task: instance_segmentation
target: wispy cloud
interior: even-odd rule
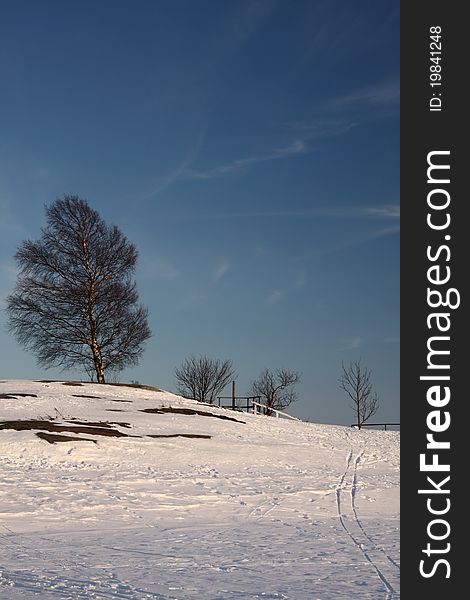
[[[269,295],[267,299],[267,303],[271,305],[274,305],[278,303],[282,300],[285,295],[285,293],[283,290],[275,289]]]
[[[246,170],[258,164],[297,156],[315,151],[308,142],[313,139],[336,136],[345,134],[355,127],[356,123],[348,120],[327,118],[321,120],[319,119],[289,122],[284,125],[295,137],[289,144],[274,148],[264,153],[236,159],[212,168],[204,169],[189,169],[190,165],[194,162],[201,149],[204,135],[201,135],[197,143],[190,153],[173,171],[163,178],[153,189],[146,193],[143,199],[148,199],[156,196],[177,181],[188,180],[207,180],[219,178],[238,172]]]
[[[358,335],[347,339],[343,340],[343,349],[348,350],[355,350],[364,346],[367,340],[365,337]]]
[[[246,4],[238,3],[228,4],[225,8],[227,16],[227,26],[219,34],[218,39],[219,43],[217,47],[222,47],[226,46],[226,51],[232,54],[237,51],[247,43],[255,34],[276,8],[278,3],[277,0],[254,0]]]
[[[213,273],[213,277],[214,281],[218,282],[219,281],[224,277],[230,268],[230,266],[228,262],[227,261],[223,261],[214,269]]]
[[[393,80],[370,86],[354,90],[334,99],[333,104],[337,106],[344,106],[354,104],[365,104],[371,106],[381,106],[395,104],[400,99],[400,88],[398,78]]]
[[[161,179],[159,183],[151,190],[144,194],[141,200],[148,200],[157,196],[163,191],[172,185],[172,184],[181,179],[183,173],[184,173],[191,162],[189,158],[183,161],[179,166],[170,173]]]
[[[400,227],[399,225],[395,225],[390,227],[378,229],[370,233],[370,234],[365,241],[367,241],[371,239],[376,239],[396,234],[400,232]]]
[[[388,220],[399,219],[400,215],[400,208],[398,204],[390,204],[379,206],[344,206],[281,210],[275,211],[271,210],[265,211],[250,211],[235,213],[215,213],[207,216],[210,218],[308,218],[320,217],[342,219],[353,218],[362,219],[367,218],[381,220]]]
[[[399,343],[401,337],[394,335],[384,337],[375,333],[368,333],[370,334],[358,335],[352,336],[348,338],[344,338],[340,341],[342,350],[356,350],[363,347],[369,343],[374,344],[380,343],[390,344],[394,344]]]
[[[188,171],[182,174],[180,178],[188,180],[204,180],[218,178],[243,170],[247,169],[259,163],[282,159],[304,154],[311,151],[305,141],[301,139],[295,139],[292,143],[284,147],[274,149],[268,153],[256,155],[244,158],[238,159],[211,169],[203,170],[198,170]]]
[[[364,210],[365,214],[371,217],[383,219],[400,219],[400,207],[397,203],[396,205],[388,205],[373,207],[366,207]]]
[[[142,276],[147,279],[169,279],[169,280],[178,278],[183,274],[170,261],[164,258],[158,257],[150,260],[143,264],[140,270]]]
[[[307,278],[306,271],[304,268],[300,268],[295,270],[294,274],[294,278],[295,286],[300,288],[306,285],[307,281]]]
[[[357,236],[349,239],[343,240],[336,244],[334,244],[322,249],[318,253],[318,255],[322,256],[331,254],[348,249],[376,240],[389,236],[398,234],[401,226],[397,225],[385,228],[375,229],[362,235]]]
[[[152,189],[148,191],[142,196],[142,200],[148,200],[157,196],[176,182],[184,179],[189,167],[197,157],[202,147],[204,138],[204,133],[201,133],[197,138],[195,144],[181,162],[169,173],[161,178]]]
[[[346,134],[358,124],[353,121],[342,119],[336,119],[327,118],[323,119],[317,119],[287,122],[286,126],[290,129],[299,132],[307,139],[312,139],[337,136]]]
[[[190,311],[205,304],[209,296],[206,291],[202,291],[189,292],[185,294],[177,300],[174,306],[175,311],[179,312],[182,311]]]

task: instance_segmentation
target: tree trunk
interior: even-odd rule
[[[105,382],[104,370],[100,364],[95,364],[95,367],[97,375],[97,382],[100,384],[104,384]]]
[[[93,356],[94,365],[98,383],[101,384],[105,383],[104,371],[101,350],[97,342],[97,329],[94,315],[94,311],[96,287],[96,276],[92,269],[89,254],[89,240],[85,237],[82,241],[82,247],[85,259],[85,267],[89,280],[89,285],[87,297],[89,326],[90,325],[91,342],[90,346]]]
[[[94,339],[91,348],[93,355],[95,369],[97,378],[97,382],[100,384],[105,384],[105,372],[103,367],[103,363],[100,349],[98,345]]]

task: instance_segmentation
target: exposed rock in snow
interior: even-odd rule
[[[291,421],[222,410],[154,389],[88,384],[70,386],[60,382],[9,381],[0,383],[0,540],[3,562],[0,572],[0,596],[10,599],[47,598],[206,599],[223,600],[269,598],[296,600],[399,599],[399,434]]]

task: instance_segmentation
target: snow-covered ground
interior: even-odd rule
[[[399,599],[399,434],[395,432],[365,431],[231,412],[186,400],[166,392],[96,384],[73,386],[58,382],[0,381],[0,597],[10,600],[36,598],[66,599],[89,598],[208,600],[269,599],[310,600]],[[44,435],[74,436],[84,439],[52,443],[37,436],[40,426]],[[174,409],[189,409],[231,417],[235,421],[194,414],[174,413]],[[106,430],[134,437],[94,435]],[[173,435],[210,437],[147,437]],[[164,407],[166,412],[141,412]]]

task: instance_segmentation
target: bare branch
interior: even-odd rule
[[[180,367],[175,369],[175,376],[177,384],[177,390],[181,395],[195,399],[201,402],[213,403],[228,383],[236,377],[231,360],[227,360],[213,359],[206,356],[196,357],[192,355],[185,359]]]
[[[361,366],[360,361],[350,362],[348,369],[342,363],[342,373],[339,379],[340,388],[346,392],[351,401],[351,407],[355,413],[356,419],[356,424],[359,429],[366,421],[376,413],[379,407],[379,400],[376,392],[373,392],[371,380],[371,370]]]
[[[291,388],[299,382],[301,377],[300,373],[292,370],[282,368],[275,371],[267,369],[263,370],[257,380],[252,383],[252,393],[263,397],[265,401],[267,409],[267,414],[271,415],[273,409],[282,410],[297,400],[297,393]]]
[[[7,309],[10,328],[21,344],[35,353],[40,364],[46,367],[59,366],[66,368],[80,366],[88,373],[94,372],[98,382],[105,382],[105,370],[116,371],[137,363],[143,351],[143,344],[151,335],[147,321],[148,311],[138,304],[138,296],[133,278],[138,252],[117,227],[107,225],[88,203],[76,196],[65,196],[46,207],[47,224],[39,241],[25,240],[15,255],[20,270],[14,292],[7,299]]]

